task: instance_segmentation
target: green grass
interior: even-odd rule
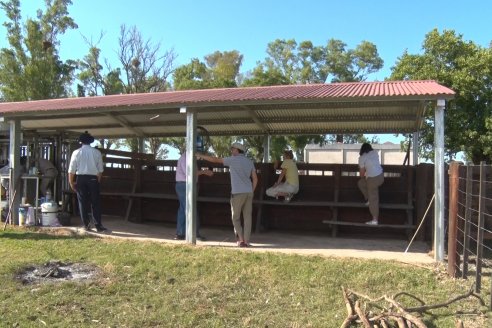
[[[391,295],[404,290],[430,303],[441,302],[468,290],[470,282],[449,279],[437,270],[384,261],[328,258],[268,253],[243,252],[236,249],[168,245],[159,243],[123,241],[72,236],[56,236],[19,229],[8,229],[0,234],[0,327],[339,327],[347,314],[341,292],[343,286],[375,298],[384,294]],[[13,278],[18,271],[28,265],[45,263],[50,260],[96,264],[102,271],[95,281],[83,283],[67,282],[54,284],[24,285]],[[455,310],[483,309],[474,298],[444,309],[434,310],[424,318],[429,327],[455,327]],[[490,281],[483,285],[487,293]],[[488,301],[491,297],[484,293],[483,298]]]

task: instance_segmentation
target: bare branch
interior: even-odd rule
[[[355,310],[357,314],[362,322],[365,328],[371,328],[371,325],[367,317],[360,307],[360,305],[359,301],[356,301],[355,304]]]

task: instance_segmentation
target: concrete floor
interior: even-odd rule
[[[271,231],[252,235],[251,240],[252,248],[237,248],[232,228],[213,228],[205,227],[201,229],[201,234],[206,237],[207,241],[197,241],[196,246],[220,247],[233,248],[243,251],[276,252],[306,255],[316,255],[330,257],[345,257],[389,260],[419,264],[431,264],[436,262],[429,254],[430,248],[428,244],[420,241],[414,241],[406,254],[404,250],[408,247],[409,242],[405,240],[372,239],[364,238],[332,238],[324,233],[288,232],[282,231]],[[175,225],[153,222],[147,222],[143,224],[138,224],[126,221],[122,218],[104,216],[103,225],[112,230],[112,234],[89,233],[106,238],[120,238],[134,240],[161,242],[176,244],[186,244],[186,241],[177,241],[173,240],[175,233]],[[68,228],[82,233],[81,226],[77,226],[80,219],[72,216],[71,222],[75,226]]]

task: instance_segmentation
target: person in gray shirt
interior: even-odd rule
[[[197,155],[197,159],[215,163],[222,164],[230,168],[231,186],[231,198],[230,200],[233,224],[238,247],[250,247],[250,240],[252,224],[252,207],[254,191],[258,183],[258,179],[253,161],[249,159],[245,156],[246,150],[245,146],[240,143],[233,143],[231,147],[232,156],[223,158],[204,155]],[[243,215],[243,220],[244,226],[241,225],[241,212]]]

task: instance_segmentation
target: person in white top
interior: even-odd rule
[[[103,226],[101,222],[100,182],[102,177],[103,167],[102,155],[100,151],[90,146],[91,143],[94,142],[94,137],[87,132],[80,135],[79,142],[82,146],[73,152],[71,158],[68,171],[69,175],[69,182],[71,187],[77,194],[80,214],[85,230],[90,231],[89,205],[92,209],[92,215],[97,232],[111,232]]]
[[[379,187],[384,183],[384,174],[380,162],[378,153],[373,150],[372,146],[368,143],[363,143],[359,152],[360,156],[359,159],[360,179],[358,182],[358,186],[362,193],[365,199],[372,217],[371,221],[366,222],[366,224],[377,225],[379,217]]]

